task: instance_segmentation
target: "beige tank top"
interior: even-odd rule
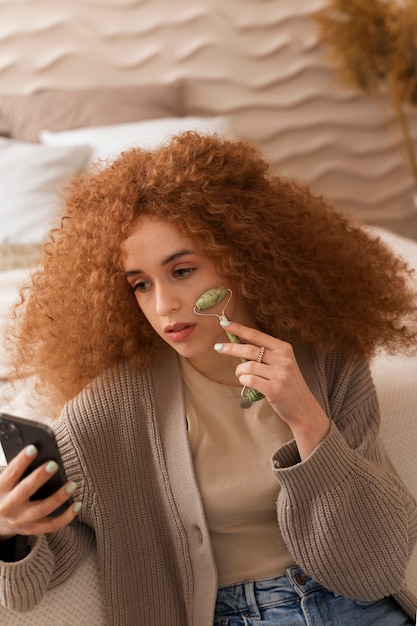
[[[207,379],[191,366],[186,359],[181,358],[190,442],[196,476],[201,493],[218,571],[219,587],[249,580],[262,579],[284,574],[287,567],[294,565],[294,561],[283,541],[277,521],[276,506],[279,484],[272,471],[271,455],[284,443],[292,438],[291,430],[276,414],[265,399],[255,403],[249,408],[241,408],[240,387],[230,387]]]

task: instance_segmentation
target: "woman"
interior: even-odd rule
[[[378,439],[379,413],[367,360],[382,346],[391,351],[417,348],[416,295],[409,283],[410,270],[378,241],[353,224],[304,187],[274,176],[257,150],[244,142],[186,133],[152,152],[132,148],[111,165],[76,178],[68,189],[64,218],[45,246],[43,267],[35,274],[10,334],[15,375],[35,374],[50,414],[63,410],[54,427],[70,482],[54,495],[38,503],[28,499],[49,477],[47,464],[17,484],[36,452],[32,447],[21,453],[0,476],[0,586],[3,605],[25,611],[40,600],[46,589],[69,577],[87,548],[96,541],[109,624],[192,626],[260,624],[368,624],[389,625],[412,624],[417,602],[404,585],[405,568],[417,535],[417,506],[389,462]],[[196,306],[202,293],[222,287],[228,297],[208,308]],[[58,518],[47,515],[71,494],[77,503]],[[255,403],[247,400],[250,387],[262,395]]]

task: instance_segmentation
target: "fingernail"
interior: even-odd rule
[[[80,510],[82,505],[81,502],[78,502],[74,504],[72,508],[73,508],[73,512],[77,514]]]
[[[214,349],[217,351],[221,351],[223,349],[224,345],[223,343],[217,343],[214,345]]]
[[[229,326],[231,322],[227,319],[223,318],[220,320],[220,324],[222,327],[226,327]]]
[[[78,485],[74,482],[70,482],[66,487],[66,492],[70,494],[71,493],[72,493],[76,490],[77,486]]]
[[[56,462],[55,461],[51,461],[47,464],[46,468],[46,472],[51,474],[55,472],[58,468],[58,466]]]
[[[26,454],[29,458],[30,457],[34,456],[37,452],[37,448],[32,444],[26,448]]]

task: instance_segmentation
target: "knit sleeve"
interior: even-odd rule
[[[417,511],[415,501],[394,470],[378,439],[379,410],[375,391],[367,363],[353,362],[338,367],[339,373],[328,389],[332,425],[327,436],[306,460],[301,463],[294,440],[279,449],[272,459],[274,471],[281,485],[278,501],[278,519],[283,537],[296,562],[324,586],[339,594],[359,600],[370,601],[396,593],[404,584],[406,565],[417,536]]]
[[[83,486],[84,482],[81,475],[80,465],[75,457],[74,448],[66,442],[65,428],[63,424],[59,423],[56,429],[57,441],[60,448],[68,478],[77,482],[78,488],[74,495],[76,499],[83,502],[83,507],[77,520],[57,532],[46,535],[39,535],[28,538],[25,551],[21,554],[7,555],[7,560],[2,560],[0,555],[0,601],[3,606],[8,609],[21,612],[31,610],[41,601],[47,589],[58,585],[70,576],[94,542],[94,534],[91,528],[80,520],[86,512],[85,497]]]

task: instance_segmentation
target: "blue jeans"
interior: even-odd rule
[[[252,581],[220,588],[218,592],[215,613],[214,626],[372,626],[414,626],[414,622],[392,598],[385,598],[379,601],[369,602],[354,601],[338,595],[326,589],[310,577],[299,567],[290,567],[284,576],[257,581]]]

